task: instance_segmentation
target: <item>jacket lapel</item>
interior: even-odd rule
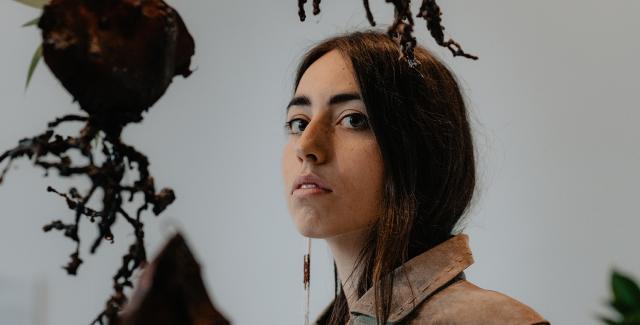
[[[459,234],[419,255],[408,261],[394,271],[394,282],[390,313],[388,323],[397,323],[407,316],[422,302],[440,289],[444,287],[474,262],[473,257],[468,245],[468,234]],[[376,324],[374,298],[374,292],[373,287],[363,295],[350,310],[352,318],[349,324]]]

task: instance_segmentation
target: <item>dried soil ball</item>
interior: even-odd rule
[[[39,25],[43,38],[43,54],[46,64],[85,111],[90,114],[90,123],[112,135],[118,135],[125,124],[142,120],[142,114],[160,98],[176,75],[189,76],[191,58],[194,53],[194,41],[178,13],[161,0],[52,0],[44,9]]]

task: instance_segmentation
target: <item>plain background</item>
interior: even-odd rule
[[[607,313],[609,273],[615,267],[640,277],[638,218],[640,149],[639,64],[640,2],[634,0],[600,1],[589,0],[483,1],[441,0],[445,30],[469,52],[480,56],[479,62],[455,57],[436,46],[420,20],[416,34],[420,43],[434,50],[455,71],[465,92],[473,122],[480,180],[476,200],[465,224],[476,262],[467,272],[468,279],[483,287],[503,292],[532,306],[555,324],[600,324],[595,315]],[[175,1],[170,2],[180,12],[197,43],[191,78],[176,78],[164,97],[146,115],[143,123],[129,126],[122,137],[148,156],[157,187],[171,186],[178,198],[159,218],[145,214],[148,249],[152,255],[175,229],[183,229],[203,266],[203,271],[212,299],[234,324],[300,324],[303,320],[302,258],[305,242],[295,229],[286,210],[280,171],[281,150],[286,138],[284,130],[285,106],[292,93],[292,79],[299,57],[315,42],[339,32],[368,28],[361,1],[323,1],[321,15],[312,17],[310,2],[307,22],[298,22],[296,1]],[[74,246],[59,233],[42,233],[41,226],[53,219],[71,220],[73,214],[59,197],[45,191],[47,184],[66,191],[73,184],[86,191],[86,179],[63,180],[54,173],[43,179],[43,172],[24,159],[17,161],[0,189],[0,324],[89,324],[111,292],[111,278],[134,235],[122,221],[115,228],[116,244],[104,245],[91,257],[87,246],[97,233],[93,225],[85,221],[81,229],[84,263],[74,279],[61,270]],[[45,65],[40,65],[27,92],[23,87],[30,58],[39,41],[38,29],[19,26],[38,15],[37,11],[8,0],[0,4],[0,151],[14,147],[21,138],[44,132],[47,121],[79,110]],[[331,256],[322,241],[315,240],[312,255],[312,317],[329,302],[334,288]],[[381,1],[371,2],[378,25],[385,29],[392,20],[392,6]],[[77,125],[63,130],[77,133]]]

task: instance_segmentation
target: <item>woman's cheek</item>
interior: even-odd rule
[[[361,178],[363,181],[364,191],[367,193],[366,198],[366,208],[368,212],[365,216],[369,219],[365,223],[370,223],[379,216],[383,189],[383,163],[380,152],[376,143],[374,142],[369,144],[365,153],[364,154],[366,161],[361,161],[362,166],[367,166],[367,168],[363,168]]]
[[[293,146],[291,141],[289,141],[284,148],[281,160],[282,166],[282,176],[285,194],[288,201],[290,198],[290,188],[292,184],[295,177],[296,167],[296,161],[297,157],[293,151]]]

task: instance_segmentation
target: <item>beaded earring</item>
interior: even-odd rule
[[[303,280],[304,288],[306,294],[305,299],[305,325],[309,325],[309,313],[310,291],[310,262],[311,242],[311,238],[307,238],[307,242],[306,253],[304,257]]]

